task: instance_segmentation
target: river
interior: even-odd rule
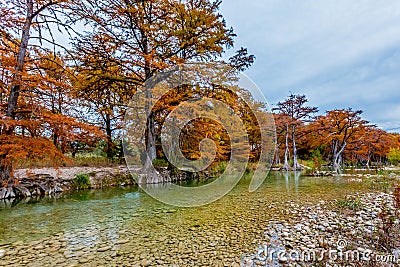
[[[57,198],[49,197],[38,200],[23,200],[11,206],[3,203],[0,207],[0,248],[5,256],[0,257],[0,266],[69,266],[73,265],[92,266],[239,266],[242,255],[253,252],[262,240],[267,224],[273,220],[284,219],[292,215],[281,208],[288,201],[304,204],[310,204],[323,200],[338,199],[354,192],[369,190],[366,185],[343,178],[335,177],[307,177],[299,175],[271,172],[260,188],[255,192],[248,192],[249,177],[245,178],[227,195],[221,199],[206,206],[191,208],[177,208],[158,202],[139,189],[128,187],[83,191],[63,195]]]

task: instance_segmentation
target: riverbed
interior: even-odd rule
[[[38,200],[23,200],[10,206],[2,204],[0,210],[0,266],[230,266],[239,266],[243,256],[255,251],[261,241],[269,223],[274,220],[285,220],[294,216],[283,207],[285,203],[292,202],[302,205],[311,205],[323,200],[339,199],[351,194],[369,191],[369,186],[350,178],[332,177],[306,177],[299,174],[271,172],[257,192],[248,192],[249,177],[245,178],[227,195],[221,199],[206,206],[191,208],[180,208],[166,205],[155,200],[139,189],[130,187],[76,192],[72,194]]]

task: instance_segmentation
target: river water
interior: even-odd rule
[[[343,178],[335,177],[307,177],[292,173],[288,174],[271,172],[261,187],[255,192],[248,192],[249,177],[245,178],[227,195],[221,199],[206,206],[191,208],[181,208],[169,206],[155,200],[142,191],[135,188],[117,188],[76,192],[72,194],[38,200],[23,200],[11,206],[3,203],[0,207],[0,250],[4,251],[4,256],[0,258],[0,266],[12,265],[17,266],[69,266],[75,264],[85,266],[238,266],[243,255],[254,251],[262,240],[266,227],[271,221],[289,218],[291,214],[281,207],[289,201],[303,205],[315,203],[321,200],[338,199],[355,192],[367,190],[366,185]]]

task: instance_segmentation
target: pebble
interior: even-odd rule
[[[80,258],[79,261],[79,263],[84,264],[82,263],[86,263],[90,260],[86,258]]]
[[[295,208],[297,212],[292,212],[294,218],[281,222],[277,221],[275,222],[271,221],[269,227],[263,229],[271,229],[263,234],[270,241],[263,245],[265,251],[266,247],[269,251],[285,249],[292,249],[296,251],[307,251],[311,249],[319,249],[329,247],[335,250],[339,240],[344,240],[346,247],[351,244],[355,247],[365,243],[365,234],[372,236],[375,230],[380,227],[380,221],[376,216],[378,210],[384,210],[385,202],[394,217],[393,199],[390,194],[382,193],[368,193],[361,196],[356,195],[349,197],[360,199],[362,203],[362,210],[347,214],[321,207],[321,205],[329,205],[333,203],[321,201],[316,206],[308,206]],[[271,262],[276,265],[288,264],[286,259],[276,259]],[[290,202],[287,206],[292,210],[295,205]],[[400,227],[400,221],[397,219],[397,227]],[[373,249],[373,244],[367,243]],[[252,263],[258,265],[257,260]],[[400,254],[400,250],[395,251]],[[256,254],[251,256],[255,258]],[[318,220],[313,220],[318,217]]]
[[[151,265],[152,263],[152,261],[148,260],[143,260],[142,262],[141,260],[140,266],[146,267]]]
[[[107,251],[111,249],[111,246],[104,246],[106,247],[101,247],[96,250],[99,252],[103,252]]]

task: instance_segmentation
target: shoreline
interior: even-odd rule
[[[135,179],[126,166],[121,165],[114,167],[68,167],[52,168],[18,169],[14,171],[18,183],[0,188],[0,199],[21,199],[29,197],[53,195],[85,189],[97,189],[131,185],[137,185]],[[80,175],[84,175],[85,178],[83,182],[75,180]]]
[[[28,169],[27,168],[14,170],[14,174],[18,179],[18,184],[9,185],[0,189],[0,199],[23,199],[28,197],[54,195],[86,189],[95,189],[110,188],[120,186],[137,186],[137,179],[128,168],[125,164],[112,167],[90,167],[86,166],[80,167],[67,167],[51,168],[47,167]],[[398,174],[399,168],[389,167],[382,170],[394,173],[378,174],[372,170],[362,169],[356,169],[352,171],[363,171],[363,173],[352,173],[334,174],[329,171],[318,171],[312,174],[301,172],[303,176],[320,177],[334,177],[349,178],[362,183],[364,178],[375,178],[379,179],[390,178],[395,178],[400,179],[400,175]],[[178,180],[195,180],[187,175],[177,175],[177,177],[171,179],[170,175],[164,170],[159,170],[165,181]],[[79,175],[83,175],[87,176],[87,183],[83,184],[81,189],[76,183],[75,178]],[[272,168],[270,171],[286,172]],[[169,176],[169,179],[164,177]],[[289,173],[292,171],[285,171]]]

